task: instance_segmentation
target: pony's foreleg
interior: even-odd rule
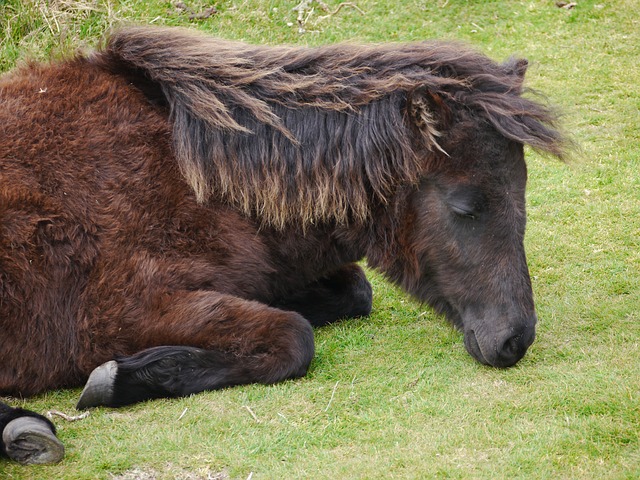
[[[64,447],[56,436],[55,426],[46,418],[34,412],[20,408],[13,408],[1,402],[0,403],[0,456],[4,456],[23,464],[46,464],[59,462],[64,457]]]
[[[297,313],[280,310],[255,302],[213,292],[184,292],[169,300],[168,311],[156,322],[149,322],[137,332],[142,343],[164,345],[146,349],[130,357],[120,357],[97,368],[91,375],[76,407],[82,409],[100,405],[116,407],[154,398],[183,396],[207,390],[211,390],[239,384],[260,383],[267,384],[302,376],[306,373],[314,353],[313,331],[308,321]]]
[[[362,268],[356,264],[348,264],[334,272],[301,288],[287,297],[276,302],[275,306],[282,309],[295,311],[301,314],[315,326],[321,326],[342,319],[370,315],[372,304],[372,288]]]

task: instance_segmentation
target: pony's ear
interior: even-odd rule
[[[517,82],[518,87],[522,87],[525,75],[529,65],[529,63],[527,59],[510,58],[507,62],[504,63],[503,67],[508,75],[515,77]]]
[[[407,102],[407,114],[411,127],[424,138],[426,145],[429,150],[437,149],[447,154],[438,143],[438,139],[441,135],[442,131],[446,130],[451,122],[451,111],[444,100],[441,95],[435,93],[429,90],[425,87],[419,87],[408,93]]]

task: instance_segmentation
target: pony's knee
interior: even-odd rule
[[[353,265],[358,268],[352,270],[352,281],[353,317],[366,316],[370,314],[372,309],[373,295],[372,287],[363,269],[357,265]]]
[[[363,269],[358,265],[354,263],[342,267],[335,275],[329,278],[334,288],[340,290],[345,304],[345,316],[352,318],[370,315],[372,307],[373,294],[371,285],[367,278]]]
[[[304,376],[307,372],[315,353],[315,347],[314,334],[312,326],[303,316],[296,314],[297,320],[300,326],[299,334],[297,344],[295,348],[299,376]]]
[[[287,320],[282,323],[276,335],[279,340],[270,348],[272,355],[271,367],[264,378],[265,383],[273,383],[290,378],[296,378],[305,376],[315,353],[314,336],[311,324],[301,315],[294,312],[286,312]]]
[[[253,326],[237,333],[243,338],[239,345],[230,341],[215,348],[206,349],[187,346],[158,346],[147,349],[128,357],[120,357],[97,368],[92,372],[76,408],[83,409],[101,405],[116,407],[154,398],[182,396],[241,384],[255,383],[272,384],[291,378],[305,376],[314,354],[313,329],[306,319],[297,313],[272,309],[265,312]]]

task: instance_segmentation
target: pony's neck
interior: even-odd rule
[[[360,223],[310,225],[303,228],[290,226],[283,229],[264,227],[260,230],[262,239],[270,253],[270,263],[274,266],[279,280],[278,285],[283,290],[268,292],[270,296],[281,296],[286,290],[308,284],[330,273],[347,264],[360,261],[367,258],[368,264],[386,274],[397,267],[398,262],[402,263],[397,235],[399,223],[404,216],[396,210],[382,209],[368,221]]]

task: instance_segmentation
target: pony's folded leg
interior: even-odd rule
[[[55,426],[43,416],[33,412],[19,408],[12,408],[0,402],[0,453],[21,464],[48,464],[60,462],[64,455],[64,446],[56,436]]]
[[[288,296],[275,302],[275,306],[282,309],[295,311],[301,314],[315,326],[322,326],[342,319],[362,317],[370,314],[372,306],[372,288],[362,268],[354,263],[345,265],[333,272],[293,292]]]
[[[248,383],[250,378],[233,355],[186,346],[161,346],[147,349],[129,357],[121,357],[97,367],[92,373],[82,393],[77,405],[80,410],[97,406],[118,407],[151,399],[184,396],[202,391],[220,388],[239,383]]]
[[[213,390],[235,385],[253,383],[268,384],[303,376],[306,372],[314,354],[313,330],[309,321],[298,313],[270,307],[264,304],[210,291],[178,292],[167,302],[163,315],[139,327],[138,335],[142,345],[160,345],[144,349],[131,356],[118,357],[93,371],[77,405],[78,409],[100,406],[116,407],[155,398],[184,396],[207,390]]]
[[[281,362],[265,353],[242,357],[232,353],[182,346],[161,346],[148,349],[129,357],[122,357],[99,366],[91,375],[83,391],[76,407],[80,410],[98,406],[117,407],[157,398],[181,397],[208,390],[213,390],[235,385],[257,382],[262,383],[272,383],[286,379],[304,375],[310,360],[308,351],[298,362]]]

